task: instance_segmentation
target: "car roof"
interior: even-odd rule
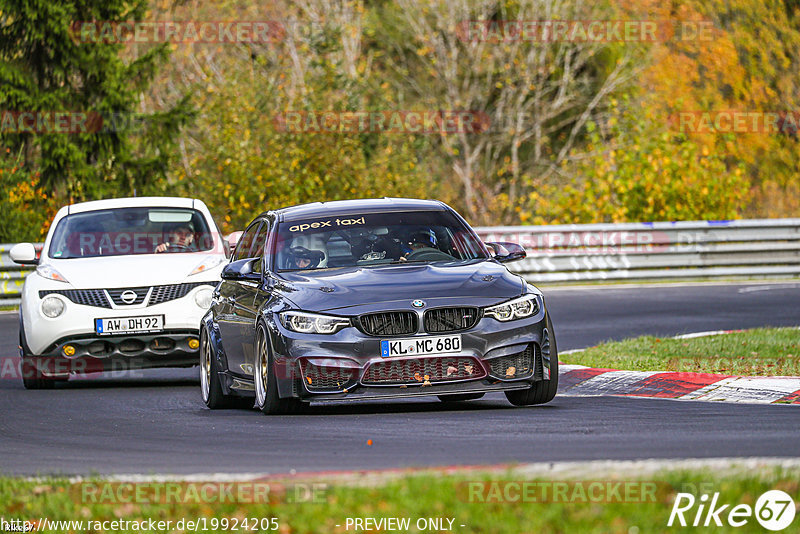
[[[280,221],[294,221],[322,215],[328,215],[334,213],[338,215],[351,215],[362,214],[366,212],[419,211],[442,211],[447,209],[445,204],[439,201],[402,198],[381,198],[379,199],[365,199],[318,202],[283,208],[270,212],[277,215]]]
[[[195,208],[197,203],[204,205],[201,201],[192,198],[176,197],[130,197],[128,198],[120,198],[90,201],[69,205],[67,208],[69,214],[85,212],[106,209],[137,207],[164,207],[187,208]]]

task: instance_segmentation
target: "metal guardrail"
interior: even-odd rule
[[[723,221],[702,221],[499,227],[480,227],[475,229],[484,241],[509,241],[522,245],[528,254],[527,259],[508,264],[510,268],[532,282],[602,281],[737,277],[800,276],[800,218]],[[0,305],[18,305],[24,278],[33,269],[20,267],[9,259],[8,252],[13,244],[0,244]]]
[[[10,258],[8,254],[14,243],[10,244],[0,244],[0,305],[4,306],[15,305],[19,305],[21,291],[24,283],[24,278],[33,271],[33,268],[26,266],[22,266],[13,262]],[[38,253],[44,244],[35,244]]]
[[[509,264],[509,268],[532,282],[610,281],[702,278],[707,279],[727,277],[787,277],[800,275],[800,218],[723,221],[699,221],[573,225],[494,227],[475,228],[484,241],[508,241],[523,245],[528,255],[525,260]]]

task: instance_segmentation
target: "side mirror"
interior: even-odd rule
[[[501,263],[511,262],[523,259],[526,257],[526,253],[523,247],[515,243],[505,242],[487,242],[485,244],[490,250],[494,259]]]
[[[252,271],[255,262],[260,261],[260,258],[249,258],[245,259],[234,261],[226,265],[222,271],[221,276],[222,280],[260,282],[261,278],[261,274]]]
[[[14,245],[9,252],[9,258],[16,263],[24,265],[36,265],[40,262],[36,255],[36,251],[34,245],[30,243],[19,243]]]

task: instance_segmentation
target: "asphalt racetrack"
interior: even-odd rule
[[[501,394],[486,395],[483,400],[448,406],[434,399],[313,407],[307,415],[268,417],[249,409],[210,411],[201,402],[196,369],[140,371],[136,377],[93,376],[71,381],[53,391],[25,391],[19,379],[0,379],[0,472],[5,474],[250,473],[277,474],[295,472],[606,459],[687,458],[769,456],[800,457],[800,408],[781,405],[753,405],[607,397],[558,397],[548,405],[514,409]],[[627,286],[543,290],[550,308],[560,351],[581,348],[605,340],[648,334],[663,336],[710,330],[800,325],[800,282],[633,287]],[[17,355],[18,315],[0,312],[0,358]]]

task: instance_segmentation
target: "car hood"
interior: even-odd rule
[[[301,309],[312,311],[329,311],[338,310],[342,313],[348,308],[361,308],[381,304],[395,308],[411,308],[411,300],[424,299],[429,307],[458,300],[480,306],[484,306],[521,295],[525,289],[525,283],[520,277],[509,272],[504,266],[492,261],[476,261],[467,263],[404,264],[370,267],[351,267],[299,272],[280,273],[284,281],[274,287]]]
[[[186,280],[187,276],[202,263],[215,260],[219,256],[200,253],[116,256],[51,260],[46,263],[63,275],[72,287],[81,289],[131,287],[170,284],[188,281],[197,281],[218,280],[224,262]]]

